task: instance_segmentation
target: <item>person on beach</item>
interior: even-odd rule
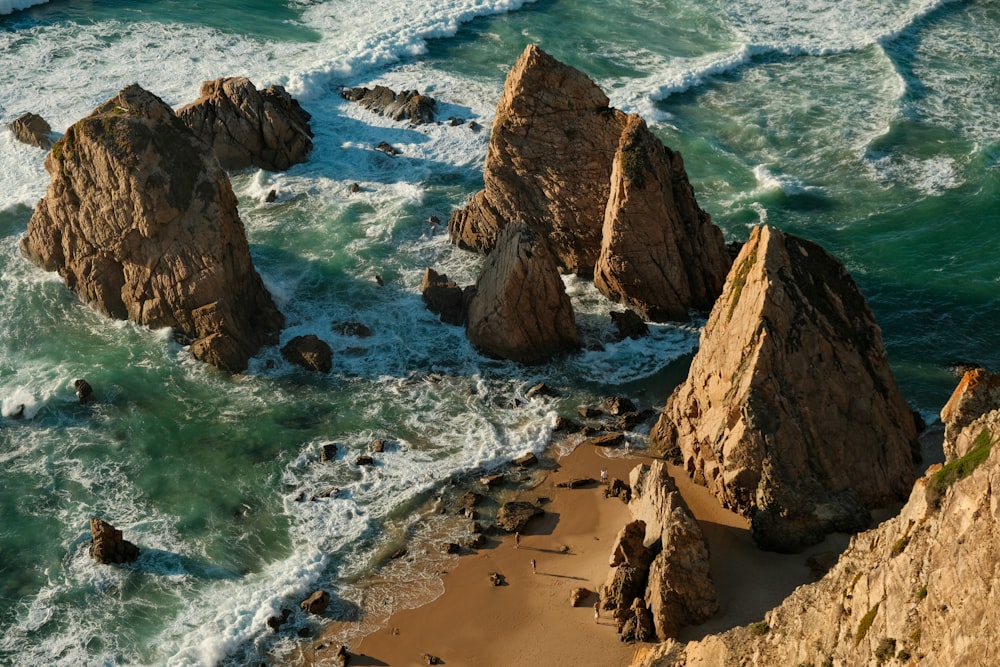
[[[602,468],[600,472],[600,479],[602,484],[606,486],[608,481],[608,472],[606,468]]]
[[[519,532],[515,532],[514,539],[514,541],[515,549],[519,549],[520,537],[520,536]]]
[[[533,559],[530,561],[533,574],[537,574],[536,566],[537,564],[535,559]]]
[[[600,605],[599,601],[595,602],[593,607],[594,609],[594,615],[595,623],[599,623],[600,614],[599,605]]]

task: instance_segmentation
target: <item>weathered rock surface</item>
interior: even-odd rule
[[[624,124],[625,114],[610,107],[608,98],[585,74],[554,59],[537,47],[529,44],[510,71],[497,110],[484,169],[484,190],[473,196],[466,208],[455,212],[449,222],[449,234],[457,245],[486,253],[495,246],[502,228],[512,221],[522,221],[540,232],[549,242],[561,270],[589,276],[599,256],[604,213],[609,194],[612,162]]]
[[[975,419],[992,425],[988,435],[993,444],[981,466],[965,465],[966,477],[949,482],[958,466],[933,466],[918,480],[899,515],[880,524],[878,528],[856,535],[835,566],[818,582],[797,588],[782,604],[768,613],[762,623],[738,628],[686,644],[671,642],[639,651],[632,667],[675,667],[701,665],[717,667],[770,667],[774,665],[920,665],[928,667],[955,667],[1000,664],[1000,510],[1000,446],[1000,403],[994,403],[991,410]],[[961,430],[965,437],[978,437],[979,427],[970,424]]]
[[[498,526],[509,533],[519,532],[523,531],[528,522],[535,517],[544,514],[544,510],[532,503],[521,501],[505,502],[498,510],[496,520]]]
[[[945,458],[950,461],[965,455],[971,448],[975,438],[978,434],[978,429],[966,429],[969,425],[989,411],[990,407],[1000,405],[1000,375],[990,373],[982,368],[975,368],[965,372],[959,384],[942,410],[940,416],[945,428]]]
[[[467,319],[468,303],[471,299],[473,292],[472,288],[464,289],[451,280],[444,274],[439,274],[428,266],[423,276],[420,288],[423,301],[429,310],[439,315],[440,319],[444,322],[458,326],[464,325]]]
[[[506,227],[495,251],[487,258],[468,308],[467,336],[472,343],[486,354],[527,364],[544,363],[556,354],[578,349],[580,344],[572,306],[552,256],[542,235],[525,224],[519,224]]]
[[[282,357],[287,361],[309,370],[325,373],[329,373],[332,368],[332,360],[333,354],[329,344],[312,334],[292,338],[281,350]]]
[[[191,352],[196,358],[229,371],[241,371],[262,345],[275,343],[284,321],[254,268],[231,184],[207,149],[158,97],[133,84],[68,129],[46,158],[45,166],[53,178],[44,197],[38,204],[20,246],[24,254],[42,268],[60,273],[69,288],[102,313],[152,327],[172,327],[177,335],[191,342]]]
[[[311,116],[280,86],[271,86],[260,91],[246,77],[228,77],[202,83],[198,100],[177,110],[178,117],[191,128],[193,132],[212,147],[222,167],[229,170],[239,170],[253,167],[271,171],[283,171],[295,164],[306,161],[312,149]]]
[[[650,131],[639,116],[629,115],[613,160],[610,194],[605,213],[601,249],[594,273],[594,283],[601,292],[653,321],[686,320],[690,309],[710,310],[721,291],[731,262],[721,231],[698,205],[686,174],[681,156],[667,148]]]
[[[317,590],[300,603],[300,608],[308,613],[318,615],[325,612],[330,600],[330,593],[324,590]]]
[[[410,91],[404,90],[397,93],[385,86],[378,85],[371,89],[365,87],[349,88],[342,90],[342,96],[346,99],[357,103],[367,109],[397,121],[408,120],[412,125],[417,125],[434,122],[437,109],[436,101],[431,97],[422,95],[416,90]]]
[[[853,532],[869,526],[869,509],[904,499],[913,479],[913,460],[918,453],[914,418],[900,394],[888,364],[879,329],[864,298],[842,264],[817,245],[765,226],[754,229],[728,276],[726,286],[711,313],[686,381],[673,392],[649,440],[654,451],[665,452],[678,445],[689,474],[713,493],[724,506],[751,517],[754,538],[763,548],[794,552],[834,531]]]
[[[18,141],[47,150],[52,147],[51,128],[49,123],[40,116],[31,112],[27,112],[8,124],[8,127]]]
[[[117,564],[134,562],[140,555],[140,550],[135,544],[123,539],[122,532],[109,523],[97,518],[91,518],[90,525],[92,539],[89,552],[92,558],[102,564]]]

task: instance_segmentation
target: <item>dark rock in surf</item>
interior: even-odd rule
[[[300,366],[305,369],[324,373],[329,373],[332,368],[332,350],[328,344],[312,334],[298,336],[290,340],[281,350],[282,357],[289,362]]]
[[[30,145],[47,150],[52,147],[51,127],[40,115],[28,112],[9,123],[8,127],[18,141]]]

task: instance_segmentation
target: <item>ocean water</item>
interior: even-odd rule
[[[730,239],[745,239],[750,226],[764,222],[819,242],[845,262],[867,296],[882,327],[891,363],[908,402],[932,420],[956,383],[951,365],[971,361],[1000,371],[1000,256],[996,251],[1000,181],[1000,4],[985,1],[879,0],[726,1],[574,0],[332,0],[246,1],[0,0],[0,120],[4,125],[26,111],[40,113],[58,133],[129,83],[137,82],[177,107],[194,99],[202,80],[245,74],[259,86],[283,84],[312,115],[316,147],[311,161],[283,173],[251,172],[232,175],[256,266],[288,319],[282,340],[313,332],[333,347],[335,371],[324,378],[291,368],[273,348],[262,352],[244,375],[227,376],[192,360],[168,333],[105,319],[79,303],[59,280],[21,258],[17,245],[48,182],[43,154],[0,130],[0,279],[0,663],[18,665],[242,665],[289,655],[295,632],[271,633],[265,619],[321,586],[334,594],[332,617],[370,627],[391,611],[430,600],[441,592],[437,561],[418,546],[464,530],[433,511],[433,501],[456,478],[496,468],[515,455],[544,451],[557,417],[608,395],[628,395],[642,407],[661,407],[697,344],[698,324],[655,326],[650,339],[615,343],[607,314],[615,308],[583,281],[566,279],[589,350],[535,369],[487,359],[472,350],[461,329],[443,324],[423,308],[418,287],[424,267],[433,266],[464,285],[474,281],[482,260],[450,246],[443,229],[449,213],[479,188],[492,118],[507,70],[529,42],[588,73],[621,109],[642,114],[665,143],[682,153],[699,201]],[[439,116],[475,120],[483,129],[444,124],[412,128],[380,118],[341,99],[340,87],[378,84],[423,91],[439,100]],[[122,568],[96,566],[87,555],[90,516],[109,519],[143,550],[138,563]],[[352,460],[379,437],[390,442],[373,467],[355,467]],[[82,376],[96,389],[91,404],[79,406],[71,384]],[[525,399],[525,390],[541,380],[559,389],[560,397]],[[367,339],[337,333],[342,322],[362,322],[374,331]],[[325,443],[338,443],[336,462],[318,462]],[[384,139],[403,152],[394,158],[371,149]],[[381,565],[402,544],[411,544],[408,556]],[[319,628],[317,620],[297,616],[292,627]],[[262,203],[271,188],[280,194],[275,204]]]

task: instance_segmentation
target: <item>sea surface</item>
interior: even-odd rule
[[[513,456],[545,450],[557,418],[609,395],[627,395],[644,408],[659,408],[684,373],[703,322],[653,327],[649,339],[616,343],[608,314],[614,307],[584,281],[566,277],[588,351],[536,368],[485,359],[468,344],[462,329],[443,324],[423,307],[418,288],[424,268],[431,265],[463,285],[474,281],[482,260],[447,243],[448,214],[480,187],[489,132],[506,73],[529,42],[589,74],[621,109],[642,114],[667,145],[682,152],[698,200],[731,240],[745,240],[752,225],[766,223],[820,243],[845,263],[864,291],[883,329],[889,359],[907,401],[932,421],[957,382],[952,365],[972,361],[1000,371],[1000,50],[1000,2],[928,0],[286,0],[0,0],[0,123],[30,111],[44,116],[58,134],[129,83],[138,83],[176,107],[196,99],[201,81],[243,74],[260,86],[283,84],[311,114],[316,146],[311,160],[284,173],[250,172],[232,175],[255,264],[288,320],[281,341],[312,332],[334,348],[334,373],[322,377],[289,366],[275,349],[264,350],[244,374],[229,376],[195,361],[166,332],[108,320],[80,303],[57,277],[25,261],[17,245],[48,182],[43,151],[19,144],[5,128],[0,139],[0,665],[246,665],[288,654],[298,641],[293,632],[271,633],[265,619],[322,587],[335,596],[329,617],[376,625],[389,611],[426,602],[442,592],[435,551],[418,544],[462,531],[434,511],[433,501],[452,481],[500,467]],[[377,84],[420,91],[438,99],[440,118],[459,117],[465,123],[410,127],[381,118],[340,98],[341,87]],[[98,567],[87,554],[91,516],[110,520],[143,549],[139,561],[127,567]],[[376,438],[390,443],[370,468],[353,464]],[[86,378],[95,389],[92,403],[80,406],[72,390],[75,378]],[[558,389],[559,397],[527,399],[525,391],[540,380]],[[374,332],[367,339],[338,333],[342,322],[361,322]],[[321,622],[298,614],[289,627],[318,630]],[[320,447],[337,443],[336,461],[320,463]],[[371,149],[382,140],[402,150],[395,158]],[[642,430],[628,435],[636,449],[646,446]],[[406,544],[407,556],[386,560]]]

